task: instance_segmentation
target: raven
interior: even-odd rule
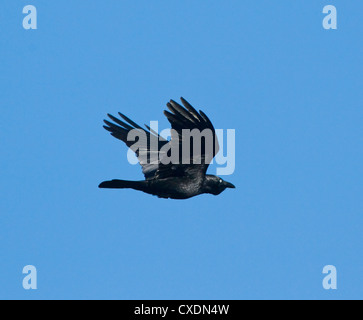
[[[205,193],[218,195],[227,188],[235,188],[234,185],[221,179],[220,177],[206,174],[209,165],[212,160],[219,150],[219,145],[215,130],[210,120],[201,110],[197,112],[185,99],[181,98],[183,106],[172,100],[166,105],[170,111],[163,112],[171,124],[171,137],[170,141],[163,138],[155,131],[145,124],[146,130],[119,112],[119,114],[123,121],[109,114],[108,116],[114,123],[104,120],[105,124],[104,128],[111,133],[111,135],[124,142],[131,150],[135,152],[144,173],[145,180],[139,181],[112,180],[102,182],[98,188],[122,189],[129,188],[137,190],[163,198],[180,199],[187,199]],[[207,143],[207,139],[204,135],[200,140],[200,151],[196,153],[194,148],[197,141],[185,133],[194,130],[201,132],[207,131],[211,132],[212,140]],[[179,161],[163,161],[170,156],[174,146]],[[129,136],[133,130],[139,137],[138,144],[131,140]],[[184,149],[184,142],[189,139],[191,143]],[[156,160],[151,159],[156,156]]]

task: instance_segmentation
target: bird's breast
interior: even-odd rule
[[[188,177],[174,177],[170,178],[155,180],[150,183],[150,188],[153,192],[153,194],[166,198],[181,199],[186,199],[197,195],[201,193],[202,185],[202,181],[199,181],[199,179],[192,179]]]

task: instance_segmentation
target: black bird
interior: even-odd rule
[[[119,114],[123,121],[109,114],[109,118],[115,123],[105,120],[104,128],[109,131],[111,135],[122,141],[135,152],[142,167],[145,179],[141,181],[135,181],[115,180],[102,182],[98,188],[105,188],[118,189],[129,188],[142,191],[149,194],[155,195],[160,198],[185,199],[206,193],[218,195],[227,188],[235,188],[234,185],[221,179],[220,177],[206,174],[209,164],[220,149],[213,125],[207,116],[201,111],[197,112],[185,99],[181,98],[184,107],[172,100],[166,105],[170,111],[163,112],[171,124],[171,140],[169,141],[163,138],[156,132],[146,125],[147,131],[119,112]],[[208,129],[212,134],[212,149],[206,146],[206,137],[201,143],[200,152],[194,152],[193,145],[195,141],[191,140],[190,147],[191,151],[186,153],[187,160],[181,151],[183,143],[187,138],[183,129],[191,130],[196,129],[201,131]],[[137,148],[135,141],[128,141],[128,135],[132,130],[143,135],[147,141],[138,141],[145,148]],[[170,157],[170,150],[174,147],[179,148],[178,162],[172,161],[164,164],[163,160],[166,156]],[[149,160],[157,154],[157,161]]]

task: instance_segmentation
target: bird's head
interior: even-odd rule
[[[206,193],[209,193],[214,195],[218,195],[223,192],[226,188],[236,188],[233,184],[226,181],[217,176],[211,175],[206,175],[206,177],[204,183],[204,188],[203,188]]]

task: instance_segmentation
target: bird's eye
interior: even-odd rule
[[[222,183],[222,179],[221,180],[220,178],[219,183]]]

